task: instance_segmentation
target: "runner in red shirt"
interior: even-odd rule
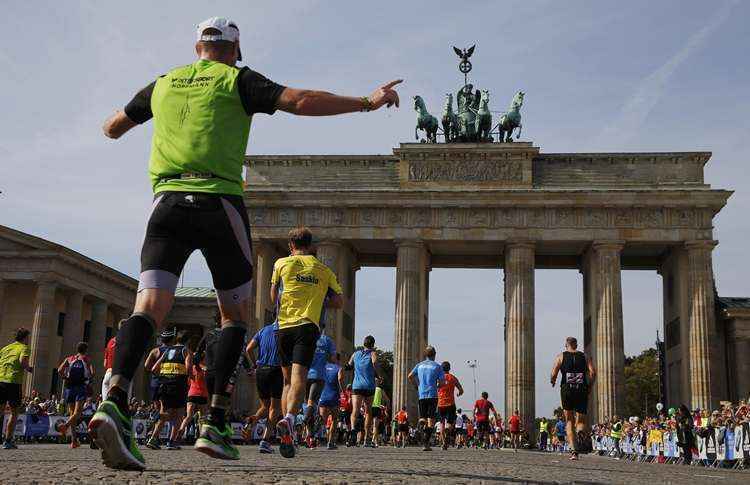
[[[442,431],[441,435],[442,441],[442,449],[447,450],[449,444],[453,442],[455,437],[454,426],[456,420],[455,389],[458,389],[458,396],[463,395],[463,389],[458,379],[450,373],[450,362],[444,360],[442,367],[445,377],[445,384],[438,388],[438,418],[442,425]]]
[[[488,392],[482,392],[482,398],[476,401],[474,408],[474,415],[476,422],[476,428],[479,443],[484,447],[488,446],[487,440],[489,436],[490,428],[489,416],[491,411],[497,420],[497,413],[492,402],[488,400]]]
[[[520,440],[521,432],[521,421],[519,411],[515,410],[513,414],[508,418],[508,429],[511,434],[511,441],[515,452],[517,452],[518,445]]]
[[[126,320],[120,320],[115,332],[115,336],[111,337],[107,343],[104,352],[103,367],[105,371],[102,382],[102,397],[105,398],[108,394],[110,387],[110,381],[116,346],[116,334],[119,329]],[[131,383],[129,395],[132,395],[132,383]]]
[[[188,383],[189,387],[186,408],[186,415],[179,428],[177,436],[182,437],[196,412],[200,413],[201,418],[206,416],[208,400],[208,392],[205,377],[206,372],[202,362],[192,366],[191,371],[188,377]],[[197,343],[196,339],[191,339],[188,346],[189,350],[194,353],[197,347]]]
[[[394,439],[396,445],[402,447],[400,448],[405,448],[408,440],[409,427],[408,420],[408,414],[406,410],[406,406],[402,406],[401,410],[396,414],[395,418],[397,422],[397,429],[398,435]]]
[[[352,411],[352,387],[350,383],[343,392],[340,393],[339,405],[340,407],[339,420],[343,423],[348,435],[351,430],[349,429]]]

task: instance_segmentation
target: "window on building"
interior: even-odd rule
[[[665,340],[666,348],[670,349],[680,344],[681,338],[681,328],[680,321],[679,317],[669,322],[666,326],[665,333]]]
[[[92,323],[89,319],[84,322],[83,341],[88,343],[90,340]]]
[[[65,320],[66,314],[62,312],[61,312],[59,313],[58,314],[57,335],[58,336],[62,337],[64,333]]]
[[[114,334],[114,330],[113,328],[108,326],[106,329],[104,343],[105,347]]]

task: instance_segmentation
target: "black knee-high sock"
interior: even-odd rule
[[[212,424],[221,426],[225,425],[225,412],[230,406],[230,399],[232,388],[229,384],[238,364],[242,352],[247,325],[243,322],[231,322],[223,327],[216,345],[216,353],[213,385],[211,389],[212,394],[211,398],[210,417]]]
[[[425,446],[429,446],[430,444],[430,440],[433,429],[433,428],[426,426],[424,430]]]
[[[127,395],[130,383],[146,351],[154,331],[155,325],[153,319],[144,313],[135,313],[126,320],[119,329],[117,336],[112,372],[112,387],[109,394],[113,396],[119,407],[124,411],[123,404],[127,405]],[[125,403],[117,402],[122,400],[123,394],[125,398]]]

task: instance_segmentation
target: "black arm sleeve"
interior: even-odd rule
[[[151,109],[151,98],[155,83],[155,81],[150,84],[138,92],[129,103],[125,106],[124,111],[127,116],[133,121],[139,124],[141,124],[151,119],[153,116]]]
[[[283,91],[285,87],[274,82],[247,67],[243,67],[238,77],[238,88],[240,97],[244,108],[249,117],[256,113],[273,114],[276,110],[276,102]]]

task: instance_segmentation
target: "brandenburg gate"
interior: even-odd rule
[[[614,415],[622,408],[624,383],[623,312],[621,277],[622,269],[655,270],[662,276],[668,401],[704,408],[713,405],[727,392],[726,371],[717,359],[721,335],[716,323],[712,254],[714,246],[713,219],[732,193],[705,184],[703,169],[711,154],[703,152],[644,153],[544,153],[530,142],[500,143],[409,143],[393,150],[393,155],[248,156],[245,201],[252,227],[256,263],[255,324],[269,320],[272,308],[268,290],[273,260],[286,254],[287,231],[301,224],[310,227],[318,241],[318,257],[338,275],[345,293],[345,306],[329,315],[327,333],[334,337],[345,359],[354,347],[356,271],[363,266],[396,266],[394,406],[406,405],[415,413],[417,395],[405,378],[429,340],[429,273],[433,267],[502,268],[504,282],[496,294],[505,300],[504,342],[488,342],[484,345],[505,345],[505,414],[518,408],[529,426],[535,415],[535,372],[546,374],[549,366],[535,369],[535,332],[556,330],[535,328],[535,268],[571,269],[582,272],[584,349],[594,360],[598,373],[589,410],[594,420]]]

